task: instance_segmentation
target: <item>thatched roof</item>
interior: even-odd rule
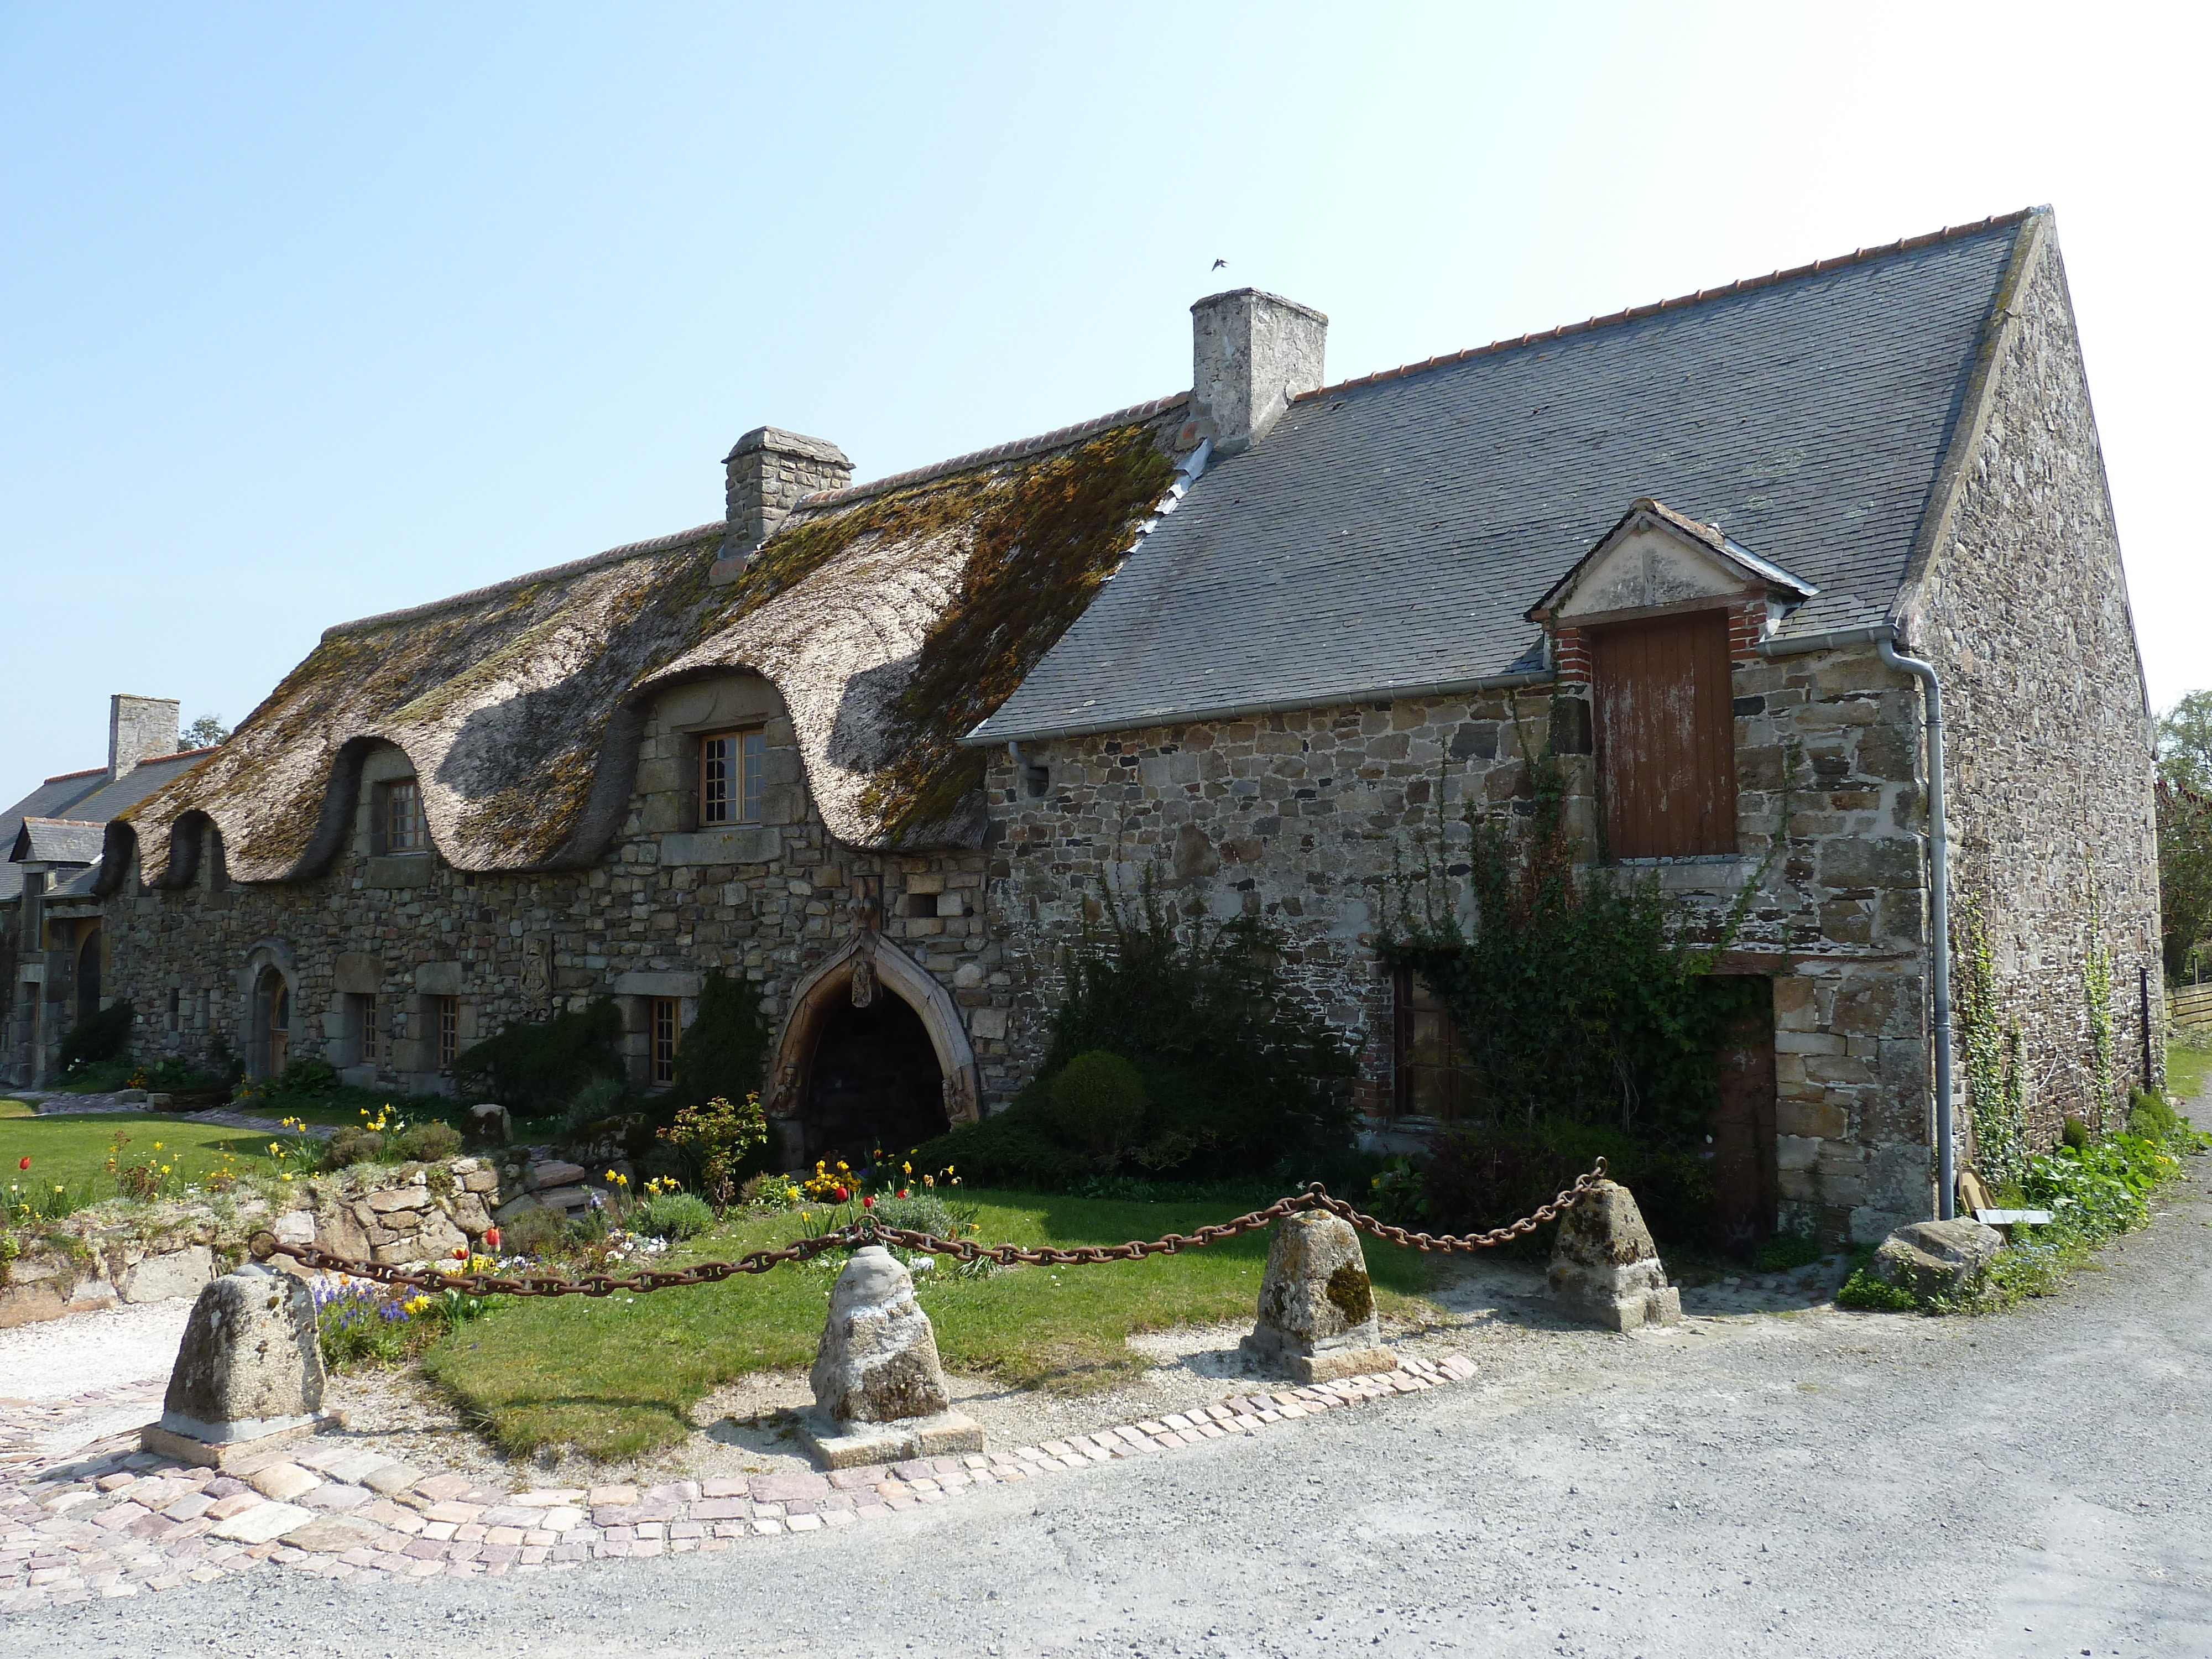
[[[325,869],[349,837],[362,759],[380,742],[398,745],[414,763],[434,846],[455,867],[482,872],[570,868],[597,861],[623,822],[647,710],[655,696],[689,679],[750,671],[775,683],[793,720],[813,801],[832,834],[854,847],[883,850],[980,843],[981,759],[954,739],[994,708],[1066,629],[1145,530],[1174,477],[1166,447],[1188,400],[1178,396],[960,461],[803,501],[733,583],[708,581],[726,529],[719,521],[409,610],[335,627],[221,748],[118,819],[107,834],[102,888],[120,880],[134,840],[149,884],[179,885],[194,875],[203,826],[217,828],[230,876],[247,882],[301,880]]]

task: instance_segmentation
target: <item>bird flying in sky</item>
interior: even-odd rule
[[[1225,259],[1217,258],[1213,262],[1212,269],[1217,270],[1225,268],[1227,263]]]

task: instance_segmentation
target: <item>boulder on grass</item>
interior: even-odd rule
[[[1925,1301],[1939,1297],[1956,1299],[1969,1292],[2004,1244],[2002,1234],[1981,1222],[1964,1218],[1948,1221],[1933,1220],[1911,1224],[1893,1231],[1877,1250],[1872,1262],[1874,1274],[1883,1282]]]
[[[1668,1285],[1662,1261],[1630,1189],[1614,1182],[1595,1182],[1561,1217],[1547,1282],[1552,1295],[1571,1316],[1618,1331],[1680,1322],[1680,1291]]]
[[[1323,1211],[1304,1211],[1282,1218],[1273,1230],[1254,1331],[1240,1345],[1247,1358],[1266,1369],[1287,1370],[1304,1384],[1397,1369],[1397,1356],[1382,1342],[1371,1287],[1358,1232],[1348,1222]]]

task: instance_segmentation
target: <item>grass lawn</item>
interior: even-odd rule
[[[2185,1107],[2203,1092],[2212,1078],[2212,1049],[2169,1043],[2166,1049],[2167,1091],[2182,1098]]]
[[[815,1356],[836,1266],[781,1267],[766,1275],[629,1298],[518,1301],[454,1332],[425,1356],[425,1368],[503,1449],[517,1453],[568,1443],[603,1460],[632,1456],[678,1441],[691,1430],[690,1408],[712,1389],[750,1370],[808,1368]],[[1059,1268],[1021,1267],[970,1280],[949,1273],[921,1276],[918,1291],[947,1369],[1070,1394],[1107,1388],[1145,1366],[1123,1340],[1132,1334],[1252,1317],[1268,1244],[1263,1230],[1209,1248],[1142,1261]],[[981,1241],[1038,1244],[1118,1243],[1227,1218],[1237,1205],[1121,1202],[975,1190],[964,1196],[978,1207]],[[1363,1240],[1382,1311],[1422,1314],[1419,1296],[1435,1281],[1434,1261],[1407,1249]],[[794,1213],[741,1221],[694,1242],[693,1258],[720,1257],[786,1243],[804,1231]]]
[[[164,1188],[172,1192],[222,1166],[226,1152],[240,1170],[270,1169],[268,1135],[223,1126],[196,1123],[160,1115],[91,1114],[21,1117],[0,1115],[0,1200],[11,1184],[46,1194],[58,1184],[68,1187],[72,1209],[118,1195],[106,1168],[117,1131],[129,1137],[122,1153],[125,1162],[140,1164],[150,1158],[171,1165]],[[18,1167],[26,1156],[32,1160],[27,1171]]]

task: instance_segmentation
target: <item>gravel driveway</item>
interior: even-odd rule
[[[1702,1319],[1661,1336],[1589,1339],[1581,1363],[1328,1416],[1293,1437],[1216,1441],[1164,1459],[1105,1465],[1030,1489],[1005,1486],[845,1534],[808,1534],[726,1555],[594,1565],[593,1571],[346,1590],[286,1573],[221,1581],[192,1595],[54,1608],[9,1620],[9,1654],[1282,1654],[1696,1656],[2212,1655],[2212,1513],[2201,1469],[2212,1421],[2212,1212],[2201,1164],[2151,1229],[2114,1248],[2064,1294],[2007,1317],[1944,1321],[1838,1313]]]

